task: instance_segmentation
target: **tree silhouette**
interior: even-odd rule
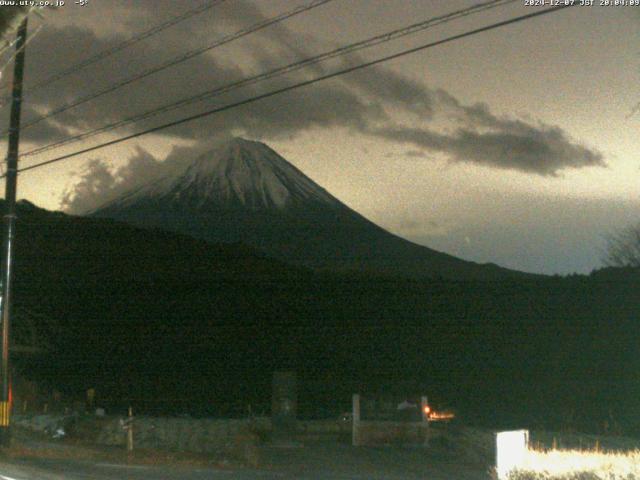
[[[640,223],[621,230],[607,238],[607,243],[605,250],[604,262],[607,266],[618,267],[640,267]]]

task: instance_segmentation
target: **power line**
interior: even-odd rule
[[[19,53],[19,51],[13,51],[0,67],[0,77],[1,77],[5,69],[14,59]],[[7,50],[12,47],[18,42],[18,38],[10,41],[6,39],[4,41],[4,45],[0,49],[0,57]],[[26,43],[20,49],[25,49],[28,43],[30,43],[44,27],[44,23],[37,27],[35,31],[29,35]],[[33,13],[44,20],[44,17],[39,10],[46,7],[29,7],[27,14],[25,16],[26,19]],[[9,88],[9,85],[0,86],[0,90],[5,90]],[[11,100],[13,96],[9,95],[5,97],[10,100]],[[0,108],[6,104],[9,102],[0,103]],[[9,32],[5,32],[6,35]]]
[[[226,36],[210,45],[189,51],[164,63],[146,70],[134,76],[128,78],[110,86],[100,91],[88,95],[59,107],[22,125],[22,130],[29,128],[47,119],[98,98],[104,95],[115,91],[125,86],[184,62],[204,53],[277,23],[325,4],[334,0],[314,0],[308,5],[300,6],[274,17],[258,23],[234,33]],[[6,135],[9,132],[5,131],[2,135]]]
[[[138,122],[181,107],[215,97],[231,91],[290,73],[326,60],[342,56],[400,38],[456,19],[483,11],[513,3],[518,0],[491,0],[486,2],[442,15],[382,34],[296,62],[244,79],[174,102],[158,107],[146,112],[72,136],[32,150],[25,153],[22,157],[31,156],[71,143],[133,123]]]
[[[18,172],[23,172],[58,162],[93,151],[117,144],[152,133],[235,108],[249,104],[303,87],[359,70],[373,66],[414,53],[481,33],[565,9],[574,6],[569,4],[550,8],[523,15],[448,37],[374,60],[346,68],[338,71],[265,93],[253,97],[187,117],[100,144],[19,169]]]
[[[1,66],[0,64],[0,77],[5,69],[14,59],[19,53],[19,51],[14,51],[8,59],[7,58]],[[39,25],[36,29],[28,38],[26,42],[22,45],[21,50],[26,48],[26,47],[37,35],[42,29],[45,25]],[[9,48],[15,44],[17,40],[15,40],[7,44],[5,48]],[[3,52],[4,48],[0,50],[0,56]]]
[[[48,85],[106,58],[181,22],[204,12],[227,0],[210,0],[200,6],[153,27],[110,48],[102,51],[84,60],[25,89],[25,92],[30,93]],[[5,105],[11,100],[11,96],[5,96],[0,101],[0,108]]]

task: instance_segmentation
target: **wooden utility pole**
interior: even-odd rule
[[[25,56],[25,47],[27,39],[27,17],[25,17],[18,31],[12,91],[12,104],[10,120],[8,151],[6,165],[6,185],[5,196],[6,212],[5,216],[6,228],[2,274],[2,296],[0,300],[1,320],[1,331],[0,354],[1,361],[0,372],[1,381],[0,396],[0,446],[9,446],[11,438],[10,432],[11,387],[10,368],[9,364],[10,356],[10,324],[12,284],[13,242],[15,236],[17,171],[23,79]]]

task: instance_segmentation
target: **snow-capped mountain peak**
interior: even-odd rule
[[[237,203],[250,208],[286,208],[290,203],[312,200],[335,205],[340,202],[266,145],[261,143],[238,138],[234,138],[197,158],[170,186],[172,195],[177,199],[185,197],[196,198],[203,204],[214,202],[222,204]]]
[[[186,166],[168,175],[147,183],[107,203],[89,214],[106,209],[117,210],[150,201],[168,206],[172,204],[179,209],[187,206],[201,209],[238,207],[253,210],[273,209],[282,210],[292,206],[307,206],[311,203],[331,208],[344,207],[342,203],[265,144],[240,138],[234,138],[228,141],[219,143],[212,149],[201,155]]]
[[[413,278],[497,279],[520,274],[489,265],[480,265],[464,261],[407,241],[382,229],[342,203],[267,146],[261,143],[237,138],[219,145],[173,173],[119,197],[90,214],[97,217],[106,217],[128,222],[136,226],[174,231],[207,241],[227,243],[242,242],[257,248],[278,259],[312,268],[400,275]]]

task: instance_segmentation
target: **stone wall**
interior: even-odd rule
[[[355,445],[364,446],[401,445],[422,445],[427,443],[430,436],[430,430],[427,424],[418,422],[367,421],[359,421],[355,437]]]
[[[137,448],[156,448],[170,450],[196,452],[211,452],[226,448],[242,439],[246,440],[262,431],[266,431],[270,428],[269,419],[203,419],[160,417],[137,417],[134,422],[134,443]],[[104,424],[100,430],[95,441],[100,444],[107,445],[125,445],[126,436],[119,419],[115,418]]]
[[[270,417],[257,417],[245,419],[184,418],[180,417],[147,417],[141,416],[134,419],[134,448],[144,448],[203,453],[217,452],[223,449],[234,448],[239,445],[254,444],[267,440],[271,430]],[[61,427],[64,432],[64,437],[75,437],[93,444],[122,446],[126,446],[126,432],[122,424],[126,417],[82,415],[39,414],[37,415],[13,415],[13,424],[33,431],[41,432],[53,437]],[[336,438],[341,434],[350,436],[351,425],[337,420],[321,420],[319,421],[298,421],[298,431],[302,438],[312,439],[325,438]]]
[[[225,448],[233,447],[234,443],[243,442],[257,443],[260,439],[260,435],[270,431],[270,422],[268,418],[241,419],[200,419],[172,417],[136,417],[133,424],[134,434],[134,444],[136,448],[147,448],[205,453],[219,451]],[[62,428],[65,437],[76,437],[91,443],[102,445],[126,445],[126,431],[121,424],[125,417],[106,416],[102,417],[83,415],[14,415],[13,420],[14,425],[56,437],[56,432]]]

